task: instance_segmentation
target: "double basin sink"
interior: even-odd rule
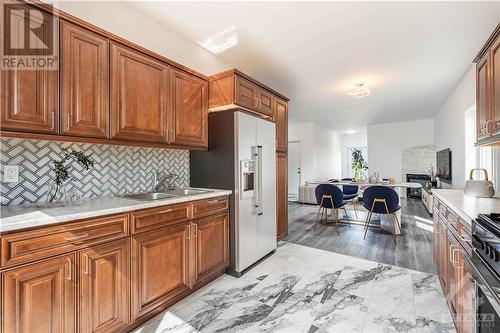
[[[133,194],[120,195],[120,197],[144,201],[150,201],[169,198],[176,197],[188,196],[193,195],[213,192],[212,190],[208,190],[188,188],[182,189],[176,189],[161,191],[146,192]]]

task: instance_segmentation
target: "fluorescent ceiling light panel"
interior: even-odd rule
[[[219,54],[232,47],[236,46],[238,43],[238,39],[235,26],[234,25],[204,40],[199,42],[201,46],[209,51],[214,54]]]

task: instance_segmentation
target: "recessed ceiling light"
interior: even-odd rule
[[[370,95],[370,89],[365,86],[363,82],[360,82],[356,83],[356,88],[352,91],[347,94],[357,99],[360,99],[366,97]]]
[[[201,46],[209,51],[214,54],[219,54],[228,49],[237,45],[238,43],[238,39],[235,26],[234,25],[204,40],[199,42]]]
[[[357,133],[357,132],[358,131],[354,130],[348,129],[350,130],[346,130],[344,133],[349,135]]]

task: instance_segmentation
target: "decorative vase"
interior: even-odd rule
[[[364,177],[364,173],[363,175],[362,169],[356,168],[354,168],[353,171],[353,181],[356,182],[360,182]]]

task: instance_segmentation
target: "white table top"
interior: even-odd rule
[[[310,181],[306,183],[311,184],[324,184],[343,185],[347,185],[368,186],[375,186],[375,185],[391,187],[398,188],[420,188],[422,187],[420,183],[410,182],[405,182],[390,184],[379,183],[359,182],[342,181],[336,182],[330,182],[326,180],[324,181],[319,180],[317,181]]]

